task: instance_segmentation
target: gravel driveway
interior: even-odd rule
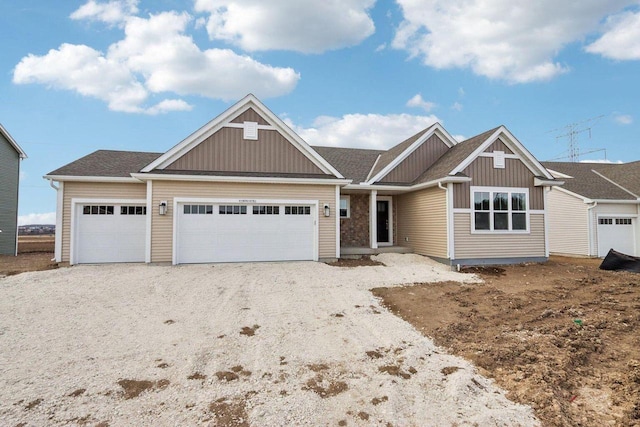
[[[433,261],[414,255],[383,254],[377,258],[387,266],[340,268],[312,262],[168,266],[126,265],[81,266],[0,278],[0,425],[98,425],[103,426],[154,425],[288,426],[293,425],[373,425],[414,426],[445,425],[537,425],[531,409],[506,400],[504,393],[462,359],[447,354],[405,322],[381,307],[368,289],[406,283],[449,280],[474,281],[475,277],[451,272]]]

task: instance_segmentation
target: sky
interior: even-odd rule
[[[640,160],[640,0],[394,0],[69,0],[0,0],[0,122],[30,157],[21,163],[19,224],[54,223],[56,195],[43,175],[98,149],[164,152],[251,92],[310,144],[387,149],[437,121],[460,141],[503,124],[540,160],[567,160],[570,133],[583,154],[579,160],[624,162]]]

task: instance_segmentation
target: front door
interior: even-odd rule
[[[390,234],[389,230],[390,222],[390,210],[389,208],[390,204],[388,200],[377,200],[377,242],[382,244],[386,243],[390,243]]]

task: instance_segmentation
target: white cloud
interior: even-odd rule
[[[223,40],[247,51],[288,50],[306,53],[320,53],[328,50],[357,45],[373,33],[375,29],[374,24],[368,12],[375,4],[375,0],[282,0],[275,2],[266,2],[262,0],[195,0],[195,11],[210,14],[207,23],[207,30],[211,39]]]
[[[375,52],[380,52],[385,50],[387,46],[386,43],[382,43],[376,47]]]
[[[461,111],[463,110],[463,106],[462,104],[458,102],[454,102],[450,108],[456,111]]]
[[[526,0],[398,0],[405,18],[396,33],[393,43],[394,48],[407,50],[412,57],[420,57],[425,65],[440,69],[453,68],[470,68],[474,73],[494,79],[502,79],[512,83],[521,83],[548,80],[569,70],[568,66],[554,60],[560,50],[568,44],[579,40],[598,28],[599,22],[606,16],[634,3],[634,0],[612,0],[604,2],[600,0],[541,0],[534,2]]]
[[[633,12],[627,11],[607,18],[606,27],[606,32],[597,40],[586,47],[586,51],[616,60],[640,60],[640,12]]]
[[[118,24],[124,21],[129,16],[136,14],[138,10],[137,6],[140,0],[111,0],[105,3],[101,3],[94,0],[90,0],[71,14],[69,18],[76,20],[84,20],[82,19],[104,22],[110,24]]]
[[[406,106],[411,107],[421,108],[425,110],[426,112],[430,112],[436,105],[435,103],[429,101],[425,101],[422,97],[420,93],[415,95],[411,99],[407,101]]]
[[[312,145],[331,146],[341,146],[354,148],[387,149],[395,145],[440,120],[435,115],[420,116],[405,114],[392,114],[388,115],[372,114],[348,114],[341,117],[321,116],[316,119],[311,127],[307,128],[293,124],[290,119],[283,120],[307,142]]]
[[[25,215],[18,216],[18,225],[29,225],[33,224],[38,225],[38,224],[45,225],[56,224],[56,212],[49,212],[47,213],[33,213]]]
[[[607,159],[592,159],[588,160],[580,160],[579,163],[588,163],[607,164],[620,164],[624,163],[624,162],[620,160],[616,161],[612,161]]]
[[[465,96],[465,91],[463,87],[459,87],[458,90],[458,96],[461,98]]]
[[[457,134],[453,135],[452,135],[454,139],[458,142],[461,142],[467,139],[467,137],[463,135]]]
[[[615,114],[614,116],[614,120],[619,124],[624,125],[628,125],[633,123],[633,118],[631,115],[621,114]]]
[[[162,99],[150,106],[150,96],[159,96],[168,92],[184,96],[195,95],[226,100],[237,99],[251,92],[260,97],[265,98],[283,95],[293,90],[301,76],[292,69],[273,67],[259,62],[247,56],[239,55],[228,49],[216,49],[200,50],[186,30],[191,18],[187,13],[165,12],[145,18],[129,16],[124,27],[125,38],[109,46],[106,54],[84,45],[63,44],[41,56],[31,54],[23,58],[14,69],[13,82],[17,84],[38,83],[60,89],[69,90],[107,102],[110,109],[114,111],[151,114],[188,110],[192,107],[182,99]]]

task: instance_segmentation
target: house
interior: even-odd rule
[[[20,160],[27,158],[26,154],[0,123],[0,254],[5,255],[17,255],[17,235],[18,227],[17,223],[18,209],[19,177],[20,173]]]
[[[623,253],[636,256],[640,256],[640,229],[637,221],[640,210],[640,161],[630,163],[620,164],[550,162],[542,163],[555,177],[564,181],[564,186],[551,193],[548,199],[549,229],[549,245],[551,253],[579,256],[604,257],[611,248]]]
[[[49,173],[45,178],[57,183],[56,259],[72,263],[125,262],[158,262],[185,263],[335,259],[345,253],[374,253],[399,246],[450,264],[506,263],[547,260],[548,254],[545,200],[551,188],[560,184],[503,125],[459,143],[439,124],[434,124],[387,151],[309,146],[253,95],[247,96],[165,153],[97,151]]]

